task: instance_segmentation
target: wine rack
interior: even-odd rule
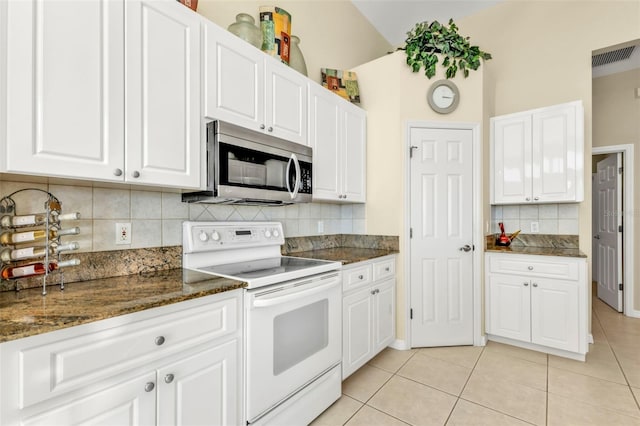
[[[59,271],[60,289],[64,290],[64,267],[79,265],[79,259],[60,260],[60,254],[69,251],[80,248],[77,242],[62,244],[60,238],[67,235],[78,235],[80,231],[79,227],[62,228],[61,224],[66,221],[79,219],[79,213],[63,214],[61,201],[50,192],[35,188],[24,188],[0,199],[0,281],[13,280],[42,276],[42,294],[47,295],[47,280],[51,272]],[[24,191],[35,191],[46,194],[46,199],[43,212],[22,215],[17,213],[17,206],[12,196]]]

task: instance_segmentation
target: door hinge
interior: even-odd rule
[[[472,250],[475,251],[475,245],[472,245]]]
[[[410,152],[410,158],[413,158],[413,151],[416,149],[418,149],[418,146],[410,146],[409,150]]]
[[[618,232],[623,232],[623,225],[619,225],[618,228]]]
[[[411,307],[410,312],[410,319],[413,319],[413,310]]]
[[[622,291],[623,289],[623,285],[621,282],[619,285],[619,290]]]
[[[410,239],[413,238],[413,230],[414,229],[410,228]]]
[[[618,172],[620,173],[618,174],[623,174],[623,167],[619,167]]]

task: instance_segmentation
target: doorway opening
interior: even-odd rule
[[[619,262],[622,266],[622,270],[618,278],[619,284],[622,284],[621,309],[616,309],[623,312],[625,316],[640,317],[640,311],[634,309],[634,260],[634,199],[633,195],[634,169],[634,160],[633,144],[592,148],[593,164],[608,157],[612,159],[619,154],[622,158],[622,173],[616,173],[617,177],[622,180],[620,197],[622,206],[621,211],[617,212],[615,208],[608,212],[610,219],[620,219],[621,233],[621,245],[611,262],[607,262],[604,255],[599,257],[595,249],[597,245],[599,235],[596,231],[598,224],[597,210],[598,206],[596,193],[592,196],[594,211],[592,218],[593,237],[596,242],[592,256],[592,281],[598,281],[598,298],[605,299],[599,292],[607,287],[603,283],[607,275],[614,275],[607,270]],[[596,186],[596,181],[594,176],[594,189]],[[607,250],[600,248],[603,253]],[[608,253],[614,253],[611,249]]]

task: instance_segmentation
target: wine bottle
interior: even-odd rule
[[[74,242],[62,245],[53,245],[50,247],[30,247],[19,249],[3,248],[5,249],[0,250],[0,261],[5,262],[46,256],[48,250],[48,255],[54,255],[64,251],[78,250],[80,243]]]
[[[45,224],[47,220],[47,213],[36,213],[38,214],[24,215],[3,215],[0,219],[0,226],[7,228],[12,227],[37,226]],[[80,219],[80,213],[77,212],[62,214],[56,211],[51,211],[49,214],[49,223],[58,223],[62,221],[75,220]]]
[[[20,232],[5,232],[0,235],[0,244],[6,245],[9,244],[14,244],[38,241],[43,240],[47,237],[47,232],[43,229],[39,230]],[[48,235],[49,239],[54,239],[61,236],[68,235],[75,235],[80,233],[80,227],[75,227],[71,228],[58,230],[54,229],[50,229]]]
[[[79,265],[80,261],[76,259],[67,260],[58,262],[50,262],[47,266],[44,262],[40,262],[19,266],[9,266],[2,269],[0,276],[4,279],[12,279],[32,276],[43,275],[47,272],[51,272],[60,268]]]

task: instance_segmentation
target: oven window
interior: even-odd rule
[[[278,375],[327,347],[328,343],[328,328],[329,324],[328,313],[328,299],[319,301],[280,315],[274,318],[274,357],[273,372],[274,376]]]

